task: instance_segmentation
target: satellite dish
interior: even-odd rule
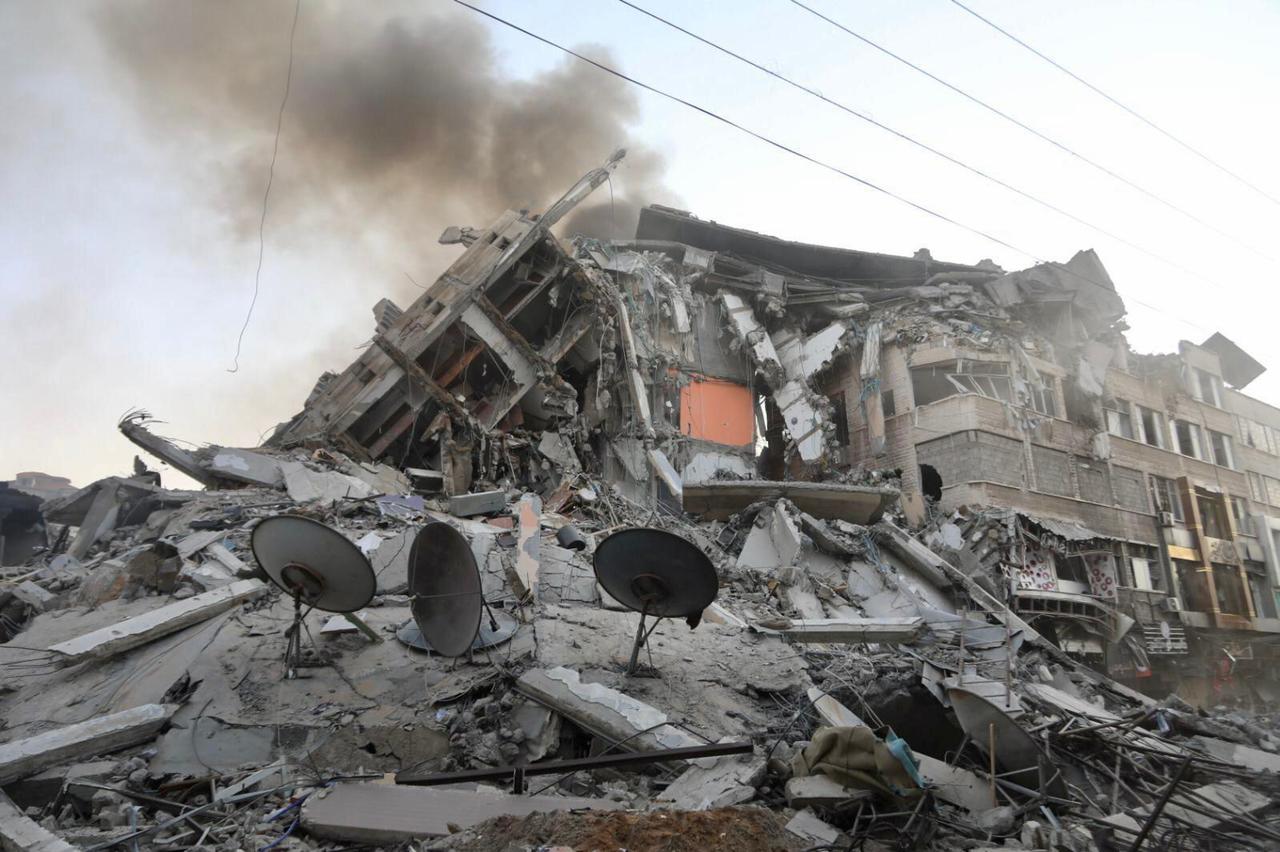
[[[408,566],[408,581],[413,619],[427,644],[443,656],[457,657],[471,649],[480,629],[482,612],[485,608],[480,574],[468,541],[455,529],[444,521],[426,524],[417,534],[411,548]]]
[[[600,543],[595,552],[593,563],[597,579],[606,592],[624,606],[642,614],[628,669],[628,674],[636,672],[639,651],[654,628],[645,633],[645,618],[684,617],[693,628],[699,623],[702,611],[714,601],[718,592],[718,578],[710,559],[689,541],[663,530],[647,528],[631,528],[614,533]]]
[[[517,631],[519,623],[512,615],[500,609],[493,609],[491,620],[482,619],[479,630],[469,649],[475,651],[495,646],[509,640]],[[403,624],[396,633],[397,639],[405,645],[420,651],[431,652],[436,650],[425,638],[414,619],[410,619]]]
[[[294,599],[294,621],[288,632],[289,644],[286,650],[287,677],[293,678],[302,661],[301,634],[305,626],[301,606],[337,613],[355,612],[368,604],[376,591],[376,577],[367,559],[358,547],[337,531],[319,522],[299,516],[281,515],[265,519],[254,528],[251,538],[251,549],[260,566],[272,582]]]
[[[329,612],[342,613],[355,612],[368,604],[376,591],[376,577],[367,559],[357,546],[337,531],[319,522],[299,516],[283,515],[266,519],[256,526],[251,536],[251,548],[258,562],[273,583],[305,605]]]

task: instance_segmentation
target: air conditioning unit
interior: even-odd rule
[[[1171,596],[1163,599],[1161,606],[1165,611],[1174,612],[1180,611],[1181,610],[1179,599],[1175,596]]]
[[[1159,522],[1161,527],[1169,528],[1174,526],[1175,523],[1173,513],[1165,511],[1159,512]]]

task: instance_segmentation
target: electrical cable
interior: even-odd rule
[[[1251,244],[1204,220],[1187,210],[1079,152],[972,94],[947,81],[849,28],[798,0],[789,0],[795,5],[843,32],[901,63],[1031,134],[1086,164],[1219,235],[1233,241],[1254,253],[1272,262],[1280,263],[1280,259],[1274,258]]]
[[[786,145],[708,109],[629,76],[613,68],[463,0],[452,0],[457,4],[544,44],[557,49],[579,60],[647,91],[688,108],[772,147],[880,193],[929,216],[981,237],[1042,264],[1049,263],[1036,254],[923,205],[857,175]],[[1117,294],[1114,288],[1059,264],[1052,264],[1054,269],[1113,294]],[[1143,301],[1132,299],[1135,303],[1201,330],[1210,331],[1203,326],[1172,314]]]
[[[1231,170],[1106,92],[1086,80],[958,0],[951,0],[952,3],[1032,53],[1132,116],[1193,154],[1275,204],[1280,205],[1280,199],[1270,194],[1242,176]]]
[[[823,102],[889,133],[902,140],[1077,223],[1187,274],[1209,283],[1213,283],[1202,275],[1160,254],[1055,205],[917,139],[818,91],[775,71],[760,63],[739,54],[664,18],[627,0],[616,0],[620,3],[764,73]]]
[[[260,290],[260,278],[263,264],[265,243],[265,224],[270,193],[272,188],[284,113],[290,92],[294,54],[294,44],[297,24],[299,16],[301,0],[295,0],[295,8],[289,38],[289,54],[285,85],[277,117],[277,125],[262,206],[259,228],[259,242],[257,262],[254,279],[254,289],[249,308],[238,336],[232,368],[226,371],[235,374],[239,369],[239,357],[244,336],[250,322]]]

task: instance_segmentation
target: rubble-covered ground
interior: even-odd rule
[[[145,464],[43,504],[50,541],[0,579],[0,838],[5,849],[267,849],[432,848],[470,850],[1131,849],[1272,849],[1280,847],[1278,720],[1223,707],[1208,712],[1142,695],[1081,664],[1013,613],[955,536],[975,529],[972,516],[941,517],[933,507],[908,525],[889,470],[758,480],[742,460],[751,448],[696,462],[626,375],[652,386],[664,334],[693,326],[673,308],[623,322],[615,311],[593,358],[561,367],[564,376],[507,376],[541,399],[515,424],[496,402],[518,400],[505,385],[469,398],[489,377],[457,372],[461,397],[436,400],[457,422],[428,430],[387,404],[381,412],[409,431],[371,455],[323,430],[258,448],[177,449],[139,412],[120,423],[131,440],[207,485],[203,490],[169,489]],[[351,618],[316,610],[304,613],[304,665],[290,679],[284,659],[294,602],[267,578],[250,549],[254,527],[281,513],[311,518],[336,530],[369,559],[377,594]],[[634,674],[626,673],[638,619],[597,584],[592,557],[609,534],[635,527],[663,529],[693,544],[714,566],[719,594],[697,618],[658,621]],[[416,535],[430,522],[448,523],[470,544],[486,605],[516,622],[512,637],[453,659],[409,646],[396,635],[413,622],[410,560]],[[819,431],[778,437],[786,470],[823,456],[823,410],[802,405],[812,391],[775,356],[760,368]],[[736,743],[741,753],[534,774],[511,767]],[[584,251],[557,271],[602,300],[619,295],[611,282],[624,261]],[[658,260],[633,251],[625,262],[668,307],[685,298]],[[767,301],[738,314],[739,352],[763,346]],[[328,377],[290,429],[314,429],[345,379]],[[857,300],[827,304],[835,318],[857,315]]]

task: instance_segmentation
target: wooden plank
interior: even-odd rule
[[[524,816],[532,813],[587,809],[614,810],[623,806],[609,800],[554,796],[528,796],[512,795],[487,787],[467,790],[374,783],[348,783],[318,792],[307,799],[301,810],[301,826],[311,835],[331,840],[373,845],[396,844],[423,838],[447,836],[458,829],[466,829],[496,816]]]
[[[264,592],[268,587],[260,581],[250,579],[241,581],[170,604],[112,625],[51,646],[47,649],[61,655],[58,662],[63,665],[73,665],[90,660],[100,660],[145,644],[194,624],[202,622]]]
[[[0,848],[6,852],[78,852],[77,848],[65,842],[25,815],[4,792],[0,790]]]
[[[790,626],[776,632],[791,642],[810,643],[862,644],[877,643],[898,643],[911,642],[919,636],[923,629],[923,619],[917,616],[904,618],[829,619],[793,620]]]
[[[626,694],[600,684],[582,683],[578,672],[564,667],[558,667],[548,670],[532,669],[517,679],[516,690],[563,715],[590,732],[620,744],[621,748],[633,751],[650,751],[699,745],[702,741],[682,730],[666,723],[668,717],[659,710]]]
[[[116,713],[95,717],[82,722],[62,727],[0,745],[0,787],[58,764],[114,751],[151,739],[169,719],[178,706],[172,705],[147,704]]]

